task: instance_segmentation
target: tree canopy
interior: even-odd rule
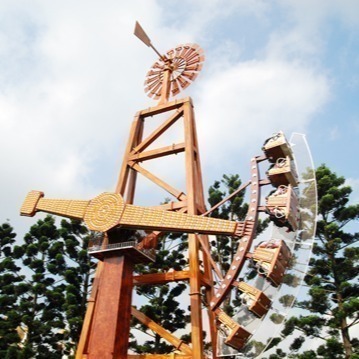
[[[86,307],[86,302],[91,282],[91,262],[86,249],[90,234],[86,228],[77,221],[69,221],[63,220],[58,227],[53,217],[48,216],[43,219],[38,220],[24,237],[23,243],[15,244],[16,235],[10,225],[5,222],[0,228],[1,251],[0,260],[0,299],[2,310],[0,317],[0,354],[5,358],[61,358],[65,355],[71,355],[78,340]]]
[[[293,335],[296,337],[290,347],[291,353],[286,355],[282,350],[268,357],[270,358],[290,357],[303,359],[310,358],[331,358],[341,359],[358,358],[358,339],[350,335],[350,330],[359,322],[359,286],[357,281],[359,270],[358,266],[359,252],[358,244],[359,235],[354,226],[359,217],[359,204],[350,204],[351,187],[345,184],[345,178],[334,173],[325,165],[320,165],[316,171],[318,198],[318,217],[315,243],[313,249],[313,256],[305,280],[308,290],[307,299],[296,303],[297,307],[303,309],[303,314],[297,317],[293,317],[288,320],[282,333],[285,336]],[[300,353],[301,346],[309,339],[318,339],[320,344],[316,348]]]

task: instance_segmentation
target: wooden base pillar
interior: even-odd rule
[[[133,265],[130,260],[123,256],[119,256],[114,253],[114,255],[105,257],[104,259],[102,272],[98,290],[98,297],[94,311],[88,347],[88,359],[126,359],[127,357],[130,327],[131,311],[131,302],[133,282],[132,278],[133,270]]]
[[[200,279],[201,277],[200,268],[198,255],[199,249],[199,244],[196,235],[190,234],[189,237],[189,254],[190,276],[190,295],[191,317],[191,329],[192,347],[193,359],[202,359],[204,356],[202,316],[201,287]]]

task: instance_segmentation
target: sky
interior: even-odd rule
[[[204,67],[195,83],[177,97],[191,96],[194,102],[205,189],[224,174],[239,173],[244,182],[248,179],[250,158],[261,153],[261,147],[265,139],[278,130],[283,130],[289,138],[292,132],[304,133],[310,145],[315,165],[325,163],[336,173],[345,177],[354,190],[352,202],[359,201],[359,173],[357,164],[359,121],[359,2],[354,0],[322,0],[280,1],[248,0],[166,1],[162,0],[102,1],[43,1],[1,0],[0,5],[0,160],[2,164],[0,194],[0,221],[9,221],[20,233],[37,220],[19,217],[19,209],[27,191],[34,189],[44,191],[47,197],[89,199],[102,192],[114,190],[132,119],[137,111],[157,104],[142,91],[146,73],[157,58],[156,54],[133,35],[135,20],[140,22],[160,52],[164,52],[180,44],[198,43],[207,55]],[[145,185],[138,198],[146,203],[148,192]],[[177,177],[174,168],[167,168],[170,176]]]

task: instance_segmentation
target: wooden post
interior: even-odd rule
[[[119,256],[116,253],[104,258],[103,267],[100,280],[97,299],[93,317],[93,322],[89,336],[88,355],[88,359],[111,359],[115,358],[122,359],[126,359],[127,357],[129,335],[130,325],[132,288],[133,282],[132,278],[133,264],[126,256]]]
[[[190,292],[191,320],[192,328],[191,332],[193,356],[194,359],[202,359],[204,354],[203,351],[203,334],[202,315],[200,270],[199,255],[199,242],[197,236],[193,234],[189,234],[188,241],[190,280]],[[185,138],[186,150],[185,155],[187,198],[188,207],[186,211],[190,214],[197,214],[196,197],[195,195],[196,191],[195,162],[195,154],[196,150],[194,140],[194,126],[191,108],[192,106],[190,102],[187,102],[184,106],[184,116]]]

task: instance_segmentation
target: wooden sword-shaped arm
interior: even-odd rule
[[[21,208],[21,215],[28,216],[33,216],[39,211],[71,218],[82,219],[90,230],[104,232],[118,226],[129,228],[164,231],[165,232],[176,232],[210,234],[241,236],[242,230],[242,223],[238,222],[186,214],[126,204],[120,194],[116,193],[103,193],[89,201],[49,199],[45,198],[43,193],[38,191],[31,191],[28,194]]]

